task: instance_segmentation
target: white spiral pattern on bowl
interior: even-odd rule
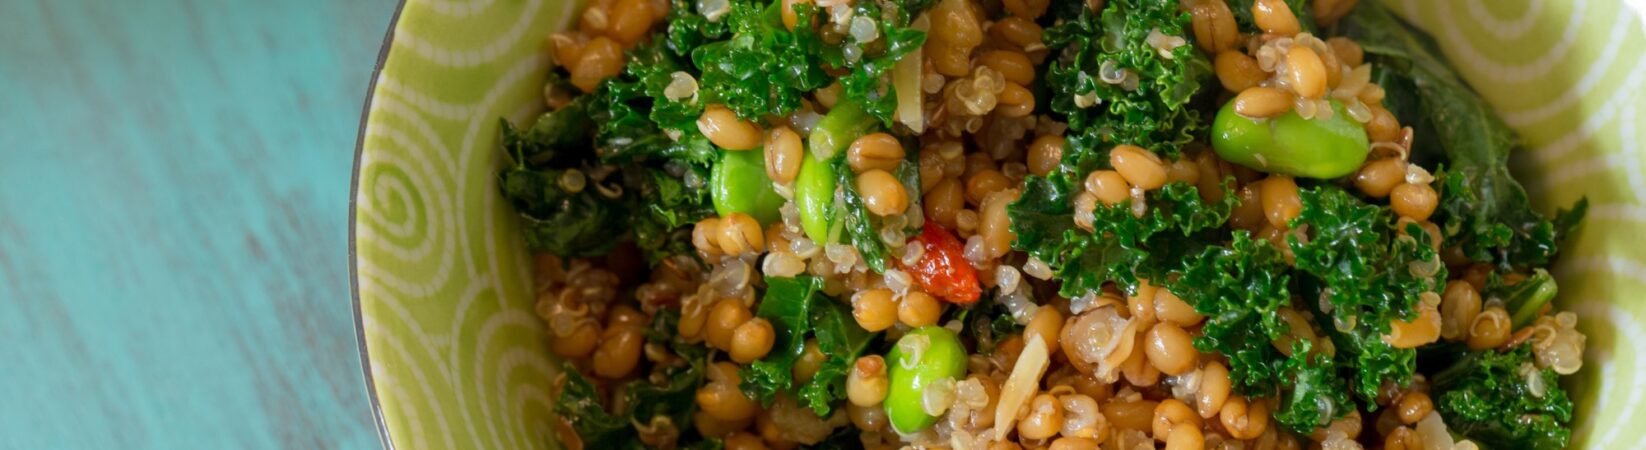
[[[544,37],[571,24],[578,3],[541,0],[414,0],[404,6],[384,68],[378,76],[363,141],[354,229],[361,319],[373,383],[393,445],[399,449],[554,449],[551,382],[558,369],[548,356],[545,328],[532,311],[529,263],[514,215],[496,193],[496,118],[523,121],[538,111],[547,57]],[[1561,283],[1561,306],[1581,313],[1581,328],[1591,336],[1586,366],[1570,386],[1580,402],[1577,444],[1590,448],[1641,447],[1646,412],[1645,303],[1629,298],[1646,291],[1646,244],[1633,232],[1646,224],[1646,157],[1638,114],[1646,97],[1646,0],[1407,0],[1386,2],[1431,30],[1440,25],[1443,48],[1479,90],[1524,137],[1531,151],[1517,159],[1539,207],[1552,209],[1586,195],[1594,206],[1582,232],[1565,247],[1565,258],[1555,269]]]
[[[376,392],[395,448],[551,448],[552,414],[549,383],[557,369],[548,361],[542,323],[534,315],[524,267],[527,260],[513,217],[496,197],[495,129],[497,117],[525,118],[530,113],[519,108],[537,98],[547,56],[542,55],[541,36],[562,25],[543,13],[543,1],[496,0],[481,2],[413,2],[405,6],[393,50],[378,81],[365,134],[357,200],[356,246],[362,319]],[[495,36],[466,48],[443,39],[425,40],[421,31],[440,31],[447,22],[467,22],[475,36]],[[568,17],[575,6],[556,2],[558,17]],[[396,70],[408,64],[435,70]],[[480,22],[508,24],[481,27]],[[411,25],[426,20],[430,26]]]

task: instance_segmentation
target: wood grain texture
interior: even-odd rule
[[[179,448],[380,448],[359,365],[347,277],[347,221],[350,172],[360,111],[382,38],[395,7],[395,0],[118,1],[68,0],[0,0],[0,449]]]

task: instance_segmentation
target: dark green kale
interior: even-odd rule
[[[631,448],[638,447],[634,441],[634,433],[626,417],[609,413],[604,408],[601,394],[588,379],[576,371],[575,367],[568,363],[562,365],[562,372],[566,376],[553,408],[557,415],[570,421],[579,438],[587,445],[592,445],[596,448]]]
[[[1280,408],[1272,413],[1277,422],[1296,433],[1306,434],[1344,416],[1357,408],[1351,397],[1348,384],[1342,376],[1337,360],[1312,348],[1312,344],[1307,341],[1299,341],[1294,344],[1292,355],[1285,360],[1280,370],[1285,380],[1280,384]]]
[[[1062,282],[1060,295],[1073,298],[1099,289],[1104,282],[1115,282],[1130,293],[1141,279],[1159,279],[1182,266],[1184,259],[1218,238],[1217,231],[1227,220],[1235,201],[1226,184],[1223,198],[1215,203],[1202,199],[1194,185],[1171,183],[1146,195],[1147,211],[1140,217],[1132,213],[1130,202],[1095,208],[1092,233],[1077,227],[1074,221],[1074,198],[1083,187],[1060,171],[1047,177],[1029,176],[1019,199],[1007,207],[1011,228],[1017,237],[1012,246],[1048,263]]]
[[[1397,349],[1382,340],[1393,320],[1410,320],[1416,316],[1420,294],[1438,293],[1447,273],[1424,230],[1410,222],[1405,229],[1397,229],[1395,215],[1388,207],[1368,204],[1332,184],[1300,190],[1302,213],[1290,223],[1291,228],[1306,230],[1303,236],[1292,235],[1288,240],[1297,271],[1309,275],[1301,280],[1305,299],[1321,298],[1322,319],[1337,345],[1342,365],[1356,369],[1355,391],[1365,399],[1374,398],[1380,385],[1389,380],[1405,385],[1415,371],[1415,351],[1408,349]]]
[[[832,162],[837,179],[836,186],[840,189],[843,209],[839,211],[848,240],[858,249],[858,253],[870,269],[878,273],[883,273],[886,268],[888,250],[885,243],[880,239],[878,231],[861,195],[858,191],[855,182],[856,174],[851,170],[843,154]]]
[[[633,191],[628,209],[636,217],[627,224],[632,227],[634,242],[646,253],[649,263],[654,264],[666,256],[693,253],[688,226],[715,213],[706,189],[702,187],[692,188],[687,180],[706,180],[709,176],[705,167],[693,164],[677,163],[672,166],[666,163],[663,169],[653,167],[629,168],[623,172],[626,187]],[[677,176],[670,173],[671,169],[679,170],[683,175]]]
[[[624,164],[640,162],[660,163],[673,160],[707,167],[716,159],[718,150],[698,131],[695,122],[702,110],[701,103],[690,99],[672,100],[663,92],[672,81],[672,73],[690,69],[684,61],[668,52],[663,46],[664,40],[658,35],[653,41],[630,50],[624,70],[620,75],[607,80],[593,93],[589,113],[597,127],[594,147],[601,163]]]
[[[1290,356],[1278,350],[1272,342],[1292,335],[1289,324],[1279,316],[1281,309],[1292,307],[1289,270],[1283,254],[1269,242],[1253,239],[1246,231],[1237,231],[1231,244],[1206,248],[1193,259],[1167,287],[1206,317],[1202,335],[1195,340],[1196,347],[1203,351],[1222,353],[1228,358],[1230,380],[1239,392],[1249,395],[1279,395],[1282,407],[1273,413],[1276,421],[1295,432],[1306,433],[1355,409],[1335,361],[1306,340],[1294,341]]]
[[[567,257],[590,257],[608,252],[619,242],[632,239],[653,264],[665,256],[690,252],[689,234],[684,227],[714,213],[707,188],[708,165],[718,152],[692,125],[686,129],[665,131],[658,123],[692,123],[697,114],[681,103],[667,100],[662,92],[673,72],[683,66],[661,46],[661,38],[630,51],[624,73],[601,84],[594,93],[576,98],[558,110],[543,114],[529,130],[521,131],[504,121],[501,126],[501,145],[513,163],[499,174],[499,188],[523,218],[529,247]],[[573,193],[561,180],[571,170],[579,171],[568,178],[582,180],[581,189]],[[595,173],[607,173],[602,179],[595,179]]]
[[[792,278],[768,277],[763,298],[755,314],[770,321],[775,331],[773,348],[766,357],[749,365],[742,373],[742,390],[764,403],[769,404],[776,393],[792,391],[794,387],[790,368],[804,351],[806,332],[809,328],[810,311],[823,297],[821,280],[806,275]]]
[[[1529,343],[1505,351],[1488,350],[1469,352],[1459,358],[1454,355],[1443,362],[1453,363],[1430,378],[1435,409],[1445,421],[1449,430],[1476,442],[1483,448],[1508,448],[1549,450],[1565,448],[1570,440],[1573,403],[1567,393],[1560,388],[1558,376],[1552,369],[1536,367]]]
[[[711,214],[713,210],[706,189],[689,187],[687,179],[707,180],[706,167],[687,163],[665,163],[663,168],[652,165],[628,164],[621,167],[602,181],[587,178],[598,169],[588,163],[565,167],[536,167],[517,163],[499,173],[499,188],[521,216],[525,226],[524,234],[529,247],[565,257],[590,257],[606,253],[622,241],[632,239],[647,255],[652,264],[667,255],[690,253],[689,235],[683,227]],[[562,180],[569,171],[579,171],[584,187],[576,192],[569,191]],[[671,174],[670,170],[678,171],[679,176]],[[516,149],[527,147],[515,144]]]
[[[755,314],[770,321],[776,334],[772,351],[764,358],[751,364],[742,371],[742,389],[752,397],[768,405],[778,392],[788,392],[796,395],[801,404],[810,408],[820,417],[826,417],[837,402],[845,398],[845,380],[850,366],[879,335],[858,327],[847,306],[822,295],[822,280],[809,276],[791,278],[766,277],[767,290]],[[804,351],[808,335],[816,339],[819,349],[827,358],[810,381],[803,384],[794,382],[791,368]]]
[[[983,354],[992,354],[999,341],[1010,335],[1021,333],[1024,326],[1017,323],[1004,303],[996,301],[986,301],[975,303],[954,313],[951,318],[939,322],[946,323],[950,320],[958,320],[962,325],[961,336],[971,343],[976,353]],[[995,293],[985,293],[984,298],[993,298]]]
[[[507,168],[499,174],[499,188],[520,215],[525,226],[524,234],[528,247],[566,257],[591,257],[609,252],[623,237],[623,227],[629,216],[621,204],[589,190],[570,192],[563,188],[560,181],[567,169],[531,169],[521,166]]]
[[[1523,148],[1521,141],[1485,101],[1455,74],[1431,37],[1402,20],[1380,4],[1368,2],[1357,7],[1341,26],[1343,33],[1360,43],[1374,69],[1374,80],[1386,90],[1385,106],[1414,129],[1413,160],[1443,162],[1446,169],[1439,173],[1441,202],[1432,220],[1442,226],[1445,243],[1461,245],[1464,254],[1475,261],[1492,263],[1505,270],[1547,266],[1558,252],[1557,242],[1575,226],[1587,207],[1582,199],[1569,211],[1562,212],[1552,221],[1533,210],[1523,187],[1510,174],[1508,160],[1512,153]]]
[[[1206,318],[1202,336],[1196,339],[1196,346],[1204,351],[1216,351],[1229,357],[1231,383],[1245,391],[1271,391],[1280,377],[1280,362],[1286,358],[1270,342],[1289,334],[1287,322],[1280,318],[1278,311],[1291,304],[1290,277],[1284,257],[1274,246],[1243,231],[1237,231],[1230,245],[1206,248],[1183,269],[1180,276],[1167,286],[1173,293],[1186,300]]]
[[[1063,22],[1045,29],[1044,40],[1057,56],[1045,71],[1045,83],[1050,92],[1050,109],[1065,117],[1071,131],[1070,140],[1084,139],[1087,145],[1071,145],[1064,158],[1079,157],[1078,151],[1106,148],[1116,143],[1136,144],[1175,160],[1180,147],[1205,133],[1206,124],[1189,102],[1211,80],[1212,71],[1209,63],[1193,45],[1185,44],[1170,51],[1170,57],[1164,56],[1146,41],[1152,31],[1188,39],[1189,14],[1180,11],[1176,2],[1152,0],[1111,0],[1100,15],[1083,6],[1063,10],[1079,9]]]
[[[696,48],[707,43],[724,39],[729,33],[729,20],[712,20],[698,12],[696,0],[671,0],[671,7],[665,20],[667,27],[663,34],[663,45],[675,57],[688,58]]]
[[[799,390],[798,399],[801,404],[809,406],[819,417],[828,417],[830,410],[837,401],[846,398],[846,379],[857,358],[863,355],[877,335],[866,331],[857,324],[850,308],[843,303],[830,300],[814,307],[810,325],[821,353],[828,356],[813,377]]]
[[[586,151],[591,145],[593,127],[587,114],[592,97],[581,96],[572,100],[558,110],[543,114],[528,129],[519,130],[505,120],[500,120],[500,139],[505,153],[515,161],[536,165],[564,165],[580,161],[585,156],[579,153]]]
[[[528,129],[521,131],[505,121],[500,121],[500,143],[511,163],[499,173],[498,187],[526,223],[525,237],[529,247],[567,257],[590,257],[608,252],[621,240],[623,225],[629,217],[621,202],[599,194],[594,189],[568,190],[561,181],[568,171],[586,168],[587,155],[581,154],[592,134],[592,125],[585,115],[589,101],[579,97],[559,110],[544,114]]]
[[[647,449],[635,427],[651,425],[655,420],[666,419],[680,431],[684,442],[710,441],[712,446],[695,448],[717,448],[718,441],[702,439],[691,426],[691,415],[696,408],[695,391],[704,380],[707,360],[707,349],[698,345],[687,344],[676,339],[672,332],[678,319],[678,313],[669,311],[656,315],[647,334],[648,341],[667,346],[687,362],[682,366],[662,369],[664,384],[655,384],[645,380],[636,380],[621,386],[623,410],[608,411],[601,400],[607,398],[570,363],[562,365],[564,380],[554,406],[555,412],[570,423],[587,448],[618,449]]]

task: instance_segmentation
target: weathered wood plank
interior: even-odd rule
[[[200,0],[102,1],[24,0],[0,2],[0,448],[377,448],[379,444],[360,373],[348,291],[346,235],[349,179],[359,114],[381,39],[395,7],[394,0],[217,2]]]

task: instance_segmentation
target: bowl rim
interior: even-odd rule
[[[389,432],[372,373],[372,363],[369,353],[364,328],[358,268],[357,227],[357,202],[359,195],[362,162],[366,137],[366,128],[370,120],[377,84],[389,55],[397,28],[408,0],[398,0],[384,35],[368,84],[360,116],[347,201],[348,206],[347,237],[348,276],[353,314],[353,322],[362,375],[374,424],[383,449],[391,450],[395,448]]]

